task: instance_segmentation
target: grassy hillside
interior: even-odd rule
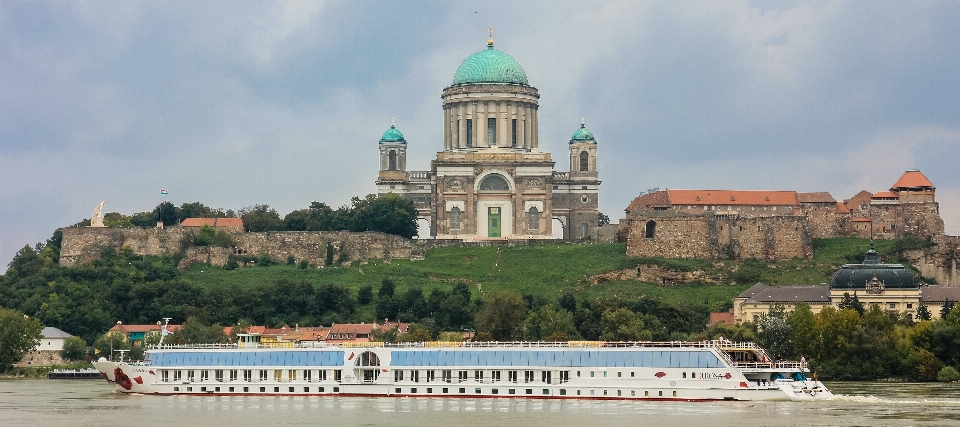
[[[182,275],[183,279],[193,284],[214,287],[234,284],[245,286],[284,279],[296,282],[305,281],[316,284],[333,283],[356,289],[364,285],[373,285],[375,289],[385,277],[397,283],[398,292],[416,286],[427,292],[435,288],[449,289],[453,282],[469,283],[472,291],[510,290],[518,293],[540,295],[552,301],[568,291],[583,299],[632,299],[644,297],[682,305],[706,305],[717,310],[757,281],[775,285],[816,284],[828,283],[835,270],[844,263],[859,262],[870,244],[867,240],[854,238],[816,239],[814,257],[811,261],[795,259],[771,264],[755,260],[739,261],[715,261],[684,259],[636,258],[625,256],[625,245],[615,243],[502,247],[439,248],[431,250],[423,261],[397,260],[387,263],[377,260],[345,267],[337,267],[300,269],[291,265],[241,268],[229,271],[204,265],[196,265]],[[613,280],[591,285],[587,277],[618,270],[635,268],[639,264],[654,264],[679,271],[702,271],[723,285],[694,282],[682,285],[664,286],[632,280]],[[885,260],[897,260],[899,250],[923,243],[896,241],[878,241],[877,248]]]

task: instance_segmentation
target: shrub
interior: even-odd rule
[[[954,367],[950,366],[946,366],[939,371],[937,375],[937,380],[941,382],[953,382],[960,381],[960,373]]]
[[[289,254],[286,260],[287,265],[294,265],[296,264],[296,260],[294,256]]]

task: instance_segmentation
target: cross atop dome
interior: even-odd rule
[[[494,42],[492,36],[493,31],[495,31],[494,26],[493,28],[491,24],[487,29],[489,33],[488,46],[490,48],[492,48],[494,44]]]

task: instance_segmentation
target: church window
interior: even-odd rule
[[[466,147],[473,147],[473,119],[466,119]]]
[[[536,206],[531,206],[528,212],[528,229],[533,230],[539,230],[539,211]]]
[[[652,220],[651,220],[646,223],[645,230],[645,238],[654,238],[655,236],[656,222]]]
[[[496,118],[488,118],[487,122],[487,126],[488,146],[496,146]]]
[[[588,169],[589,163],[588,165],[589,156],[587,152],[586,151],[582,151],[579,156],[579,161],[580,171],[586,171],[590,170]]]
[[[479,190],[498,191],[509,191],[510,189],[509,185],[502,175],[492,174],[485,178],[480,182]]]
[[[461,121],[459,118],[457,121],[457,129],[456,133],[457,137],[456,146],[459,147],[460,147],[461,139],[460,135]]]
[[[396,151],[392,150],[391,150],[388,155],[388,170],[394,171],[397,170],[397,155]]]
[[[588,238],[588,224],[586,223],[582,223],[581,226],[581,238]]]
[[[511,146],[515,148],[517,147],[517,119],[512,119],[511,138]]]
[[[461,212],[460,208],[455,206],[451,209],[450,214],[450,230],[459,230],[461,227]]]

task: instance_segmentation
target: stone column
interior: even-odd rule
[[[537,133],[537,126],[541,125],[537,121],[537,106],[530,106],[531,119],[532,125],[530,131],[532,141],[532,148],[536,148],[540,147],[540,137]]]
[[[452,128],[451,121],[451,106],[448,104],[443,106],[443,132],[444,138],[443,145],[444,151],[448,151],[452,148],[451,141],[452,140],[451,133]]]
[[[531,139],[530,128],[531,128],[530,117],[530,110],[529,105],[524,105],[523,112],[523,120],[522,124],[523,128],[522,132],[523,136],[523,142],[522,146],[526,149],[530,149],[531,147],[530,143]]]

